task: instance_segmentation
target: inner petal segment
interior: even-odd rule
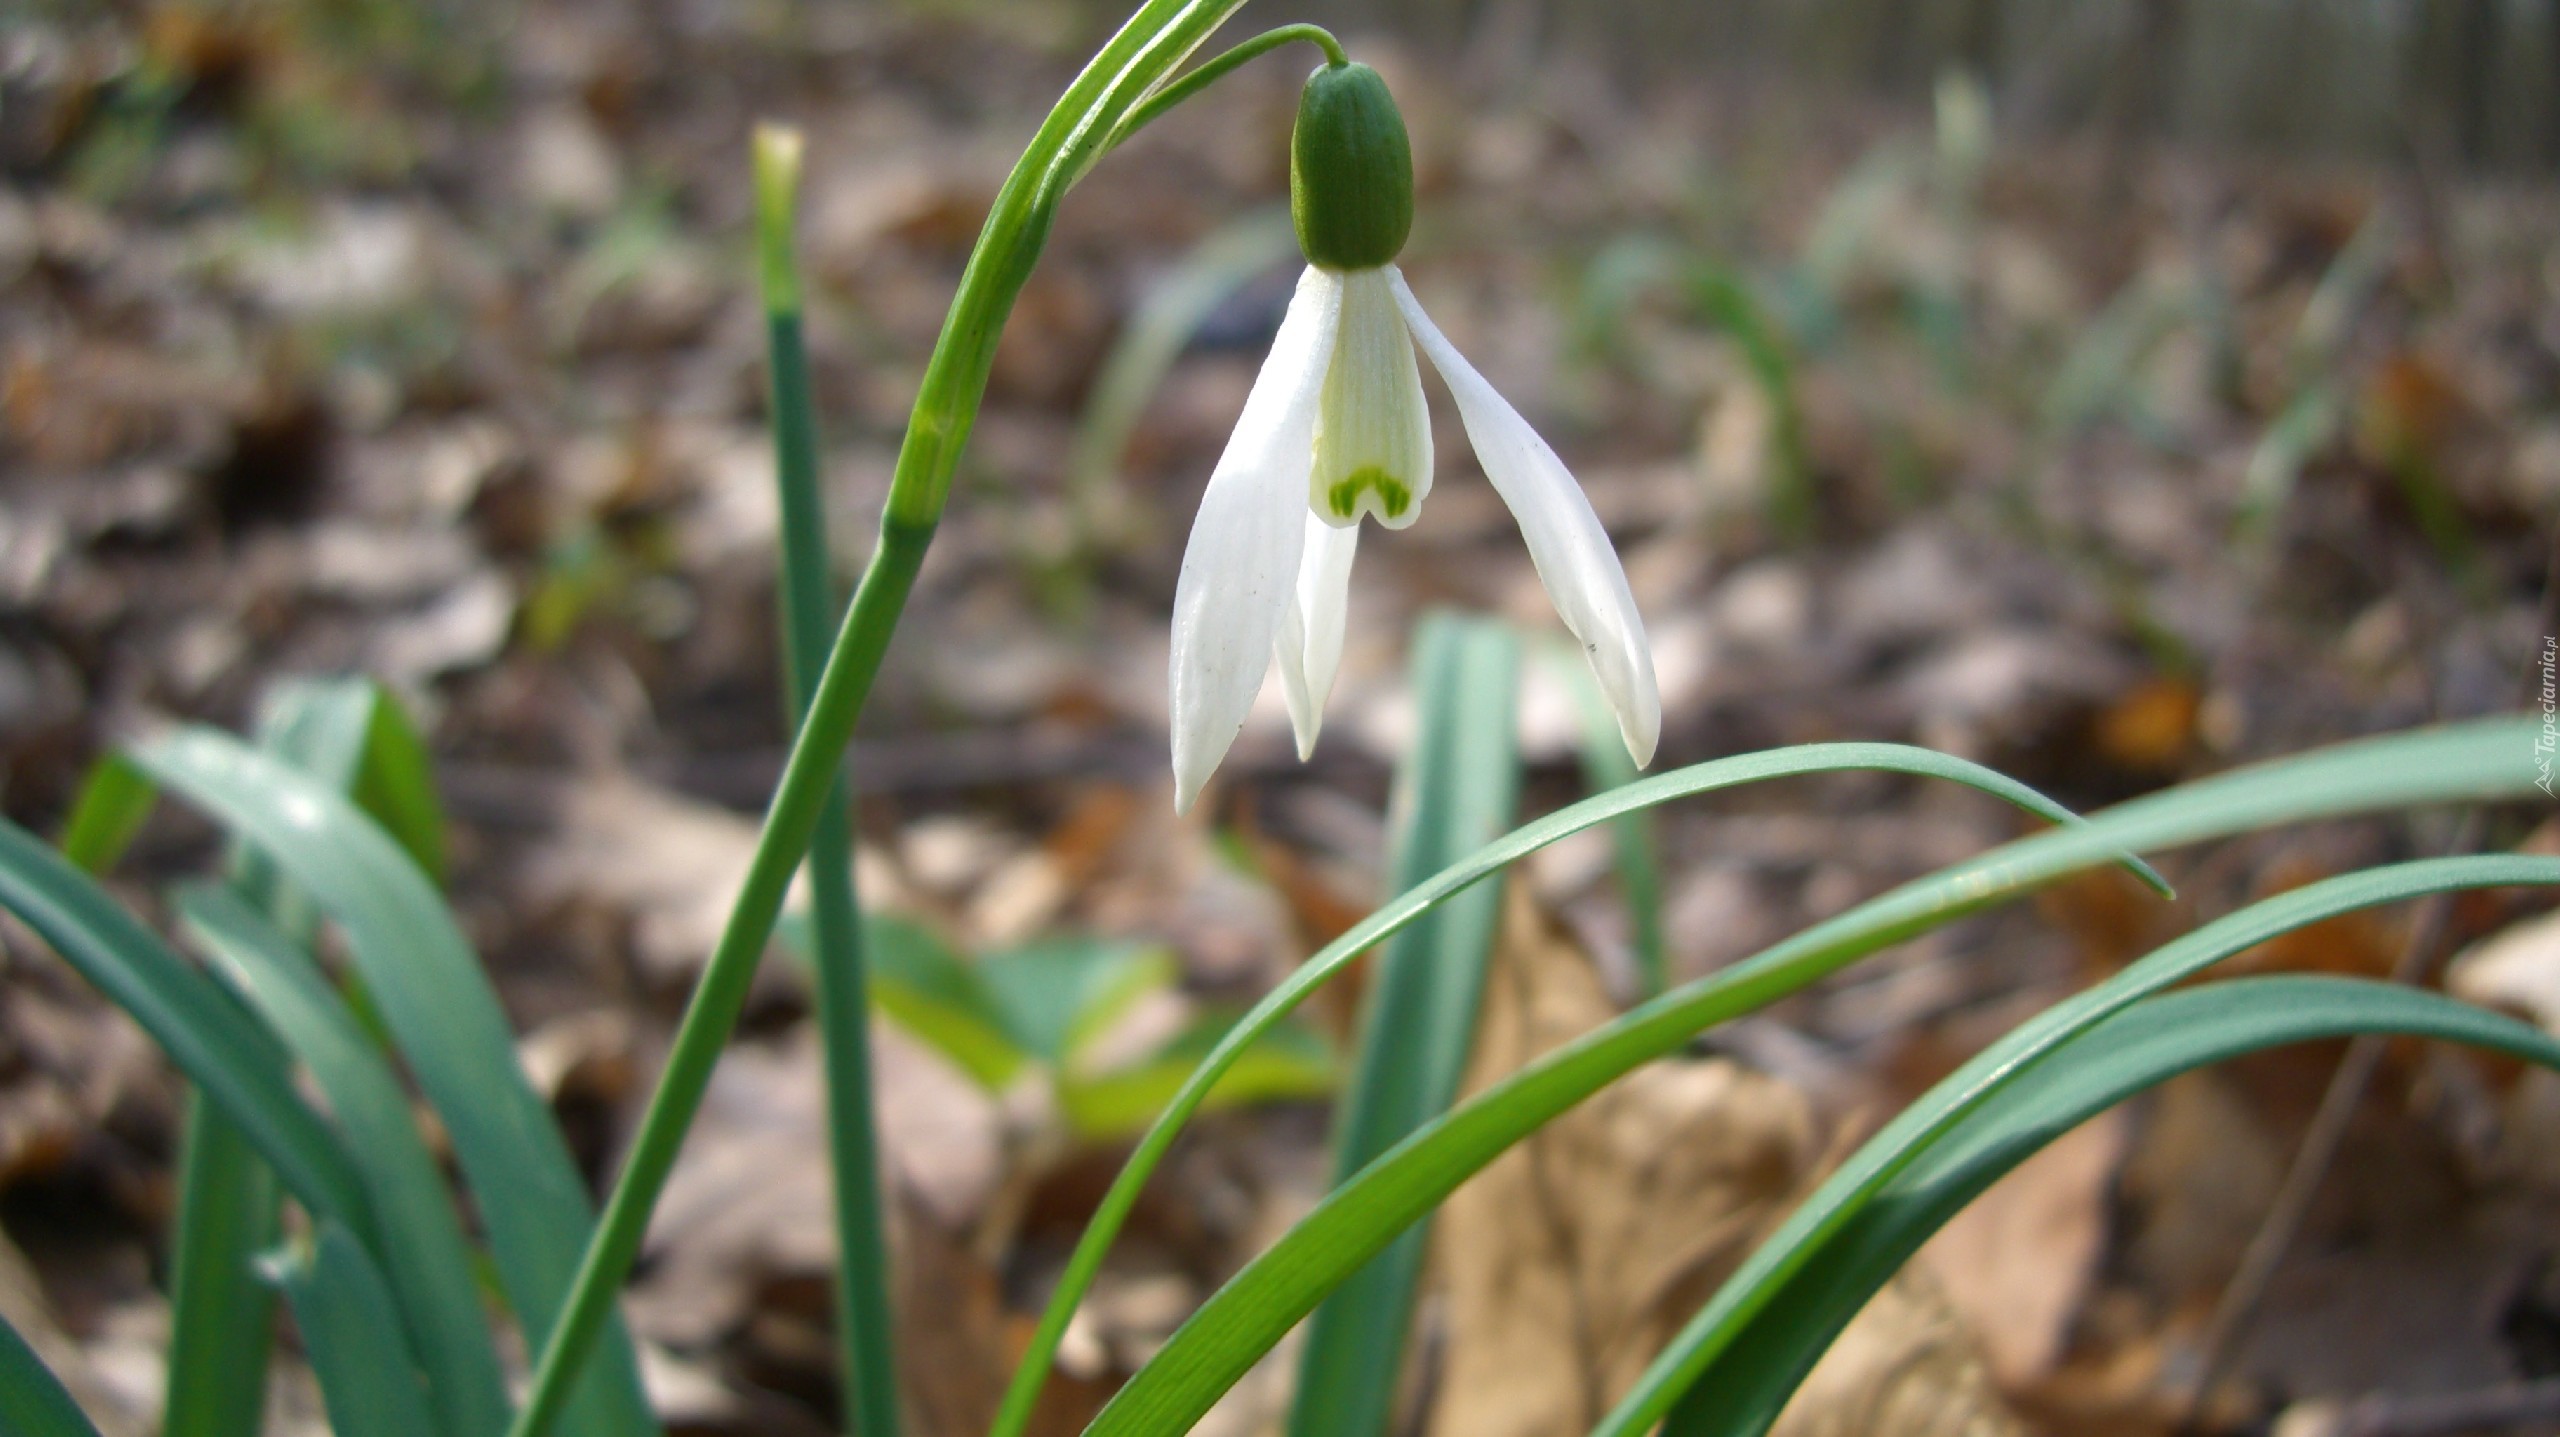
[[[1389,529],[1410,525],[1430,487],[1433,456],[1429,423],[1414,348],[1384,269],[1344,272],[1340,326],[1320,398],[1315,461],[1310,483],[1310,507],[1319,519],[1337,527],[1355,524],[1364,513]]]

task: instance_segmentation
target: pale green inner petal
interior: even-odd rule
[[[1353,524],[1365,513],[1389,529],[1410,525],[1431,485],[1432,450],[1428,416],[1412,342],[1383,269],[1345,272],[1340,325],[1320,400],[1309,504],[1319,519],[1338,527]]]

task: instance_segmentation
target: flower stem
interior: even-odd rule
[[[760,954],[777,918],[794,872],[812,839],[834,782],[840,752],[875,675],[934,528],[888,518],[785,767],[739,895],[675,1035],[664,1070],[536,1372],[532,1391],[512,1430],[516,1437],[530,1437],[547,1429],[635,1257],[648,1221],[720,1052],[739,1017]]]
[[[996,199],[924,375],[883,513],[879,540],[810,698],[737,897],[670,1047],[667,1062],[561,1312],[535,1367],[533,1385],[509,1437],[539,1437],[554,1419],[638,1251],[650,1216],[739,1011],[792,879],[821,821],[836,770],[931,540],[985,387],[1004,320],[1037,259],[1059,199],[1107,150],[1120,125],[1243,0],[1148,0],[1083,70],[1042,125]]]
[[[1273,49],[1302,40],[1321,47],[1329,66],[1337,67],[1349,64],[1347,54],[1336,38],[1322,27],[1303,23],[1279,27],[1256,36],[1216,56],[1164,88],[1134,109],[1113,133],[1110,143],[1116,147],[1144,126],[1240,66]]]
[[[838,1258],[834,1301],[845,1429],[869,1437],[894,1437],[899,1428],[889,1275],[876,1144],[861,915],[853,883],[853,848],[847,783],[839,772],[821,807],[808,858],[818,1021],[822,1039]],[[802,328],[801,290],[791,242],[803,139],[796,130],[763,125],[754,140],[758,237],[767,317],[780,508],[781,575],[788,702],[795,725],[806,715],[812,681],[827,659],[833,614],[816,427]]]

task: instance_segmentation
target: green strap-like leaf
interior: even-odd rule
[[[163,1437],[252,1437],[262,1426],[266,1379],[274,1332],[272,1289],[257,1279],[255,1256],[273,1245],[281,1230],[280,1190],[273,1169],[260,1159],[246,1135],[198,1088],[189,1094],[179,1180],[180,1197],[170,1281],[171,1323],[163,1425]]]
[[[1036,942],[983,957],[973,966],[989,1001],[1014,1043],[1058,1072],[1079,1066],[1090,1045],[1147,995],[1163,991],[1178,982],[1178,965],[1172,953],[1161,946],[1089,937],[1067,937]]]
[[[2519,796],[2533,789],[2533,720],[2515,716],[2343,744],[2164,791],[1913,881],[1722,972],[1674,990],[1553,1051],[1438,1120],[1327,1197],[1276,1244],[1223,1286],[1114,1397],[1088,1430],[1096,1434],[1182,1431],[1344,1277],[1511,1145],[1636,1066],[1676,1050],[1705,1028],[1765,1005],[1879,949],[2128,850],[2141,852],[2283,823],[2426,803]],[[1662,797],[1671,775],[1590,800],[1493,846],[1507,861],[1514,845],[1571,815],[1584,824]],[[1401,900],[1352,931],[1364,947],[1381,919],[1430,900],[1426,889]]]
[[[187,1077],[217,1102],[305,1207],[367,1232],[372,1222],[361,1183],[327,1124],[294,1092],[283,1056],[274,1041],[225,991],[180,958],[84,875],[23,830],[0,819],[0,905],[19,917],[89,981],[137,1021]]]
[[[2362,980],[2289,976],[2235,979],[2147,999],[2084,1032],[2037,1066],[2034,1082],[2010,1085],[1931,1146],[1793,1276],[1765,1319],[1752,1323],[1700,1378],[1664,1429],[1667,1437],[1749,1437],[1764,1432],[1833,1337],[1927,1238],[2000,1177],[2079,1123],[2134,1095],[2193,1068],[2287,1044],[2371,1033],[2433,1038],[2502,1052],[2560,1070],[2560,1042],[2515,1019],[2420,990]]]
[[[377,681],[361,677],[284,680],[267,695],[260,717],[259,747],[286,759],[331,789],[347,795],[381,824],[430,878],[442,883],[447,863],[444,819],[425,746],[402,705]]]
[[[1076,1134],[1093,1142],[1119,1141],[1143,1130],[1163,1112],[1202,1059],[1234,1023],[1236,1013],[1203,1015],[1155,1055],[1130,1066],[1092,1074],[1072,1072],[1060,1076],[1058,1095],[1061,1111]],[[1266,1033],[1229,1068],[1205,1106],[1210,1110],[1268,1102],[1324,1098],[1336,1092],[1338,1063],[1330,1044],[1306,1026],[1289,1022]]]
[[[2415,862],[2340,876],[2248,906],[2157,950],[2100,984],[2048,1008],[1985,1049],[1887,1124],[1755,1249],[1703,1310],[1672,1340],[1598,1429],[1615,1435],[1648,1431],[1721,1352],[1771,1311],[1787,1279],[1863,1208],[1888,1181],[1975,1109],[2010,1087],[2040,1083],[2047,1056],[2129,1006],[2255,945],[2351,911],[2464,888],[2560,884],[2560,859],[2496,855]]]
[[[97,760],[85,777],[57,845],[65,860],[90,875],[103,873],[120,859],[156,803],[157,787],[125,757],[111,753]]]
[[[180,893],[177,907],[193,938],[309,1069],[347,1138],[349,1151],[368,1188],[383,1236],[378,1263],[427,1380],[433,1426],[452,1437],[482,1437],[503,1430],[511,1413],[489,1334],[490,1314],[480,1296],[472,1253],[436,1162],[424,1144],[399,1081],[344,1002],[306,952],[279,933],[228,886],[207,884]]]
[[[434,886],[389,834],[338,793],[296,769],[214,730],[191,727],[144,745],[132,755],[147,771],[259,847],[344,930],[355,965],[416,1080],[450,1132],[457,1157],[475,1195],[502,1283],[532,1345],[540,1346],[557,1317],[593,1221],[579,1176],[547,1109],[518,1065],[504,1011]],[[628,1339],[618,1326],[582,1379],[570,1417],[580,1431],[610,1435],[653,1430]]]
[[[1471,1049],[1487,969],[1500,921],[1501,886],[1490,882],[1454,895],[1390,941],[1372,971],[1353,1076],[1335,1122],[1335,1181],[1342,1181],[1449,1107]],[[1420,626],[1413,663],[1421,729],[1399,784],[1403,816],[1393,873],[1394,887],[1411,888],[1497,837],[1515,821],[1519,778],[1516,732],[1518,641],[1504,626],[1433,614]],[[1302,1354],[1290,1428],[1295,1437],[1390,1431],[1424,1256],[1425,1225],[1418,1224],[1347,1281],[1314,1314]]]
[[[2036,791],[1975,763],[1900,744],[1847,743],[1799,746],[1698,764],[1601,794],[1523,826],[1400,895],[1308,959],[1230,1029],[1139,1142],[1074,1249],[1014,1377],[996,1431],[1021,1432],[1070,1317],[1100,1270],[1102,1260],[1145,1183],[1182,1127],[1243,1053],[1330,977],[1449,897],[1541,847],[1619,816],[1679,798],[1778,778],[1843,771],[1893,772],[1958,781],[2077,831],[2080,820]],[[2118,859],[2144,880],[2165,891],[2166,884],[2140,860]],[[2097,851],[2114,857],[2112,846],[2097,845]]]
[[[436,1437],[427,1419],[426,1385],[412,1361],[389,1289],[362,1245],[342,1227],[324,1222],[310,1248],[270,1262],[269,1273],[287,1295],[335,1432],[370,1437]]]
[[[42,1362],[12,1325],[0,1318],[0,1429],[16,1437],[99,1437],[94,1426],[76,1404],[52,1371]]]
[[[164,1423],[168,1437],[248,1437],[260,1428],[272,1330],[273,1287],[258,1280],[250,1265],[280,1233],[280,1193],[274,1176],[218,1108],[198,1098],[190,1101],[171,1282],[172,1325]],[[397,706],[368,681],[295,681],[280,684],[268,697],[259,726],[264,747],[343,791],[356,791],[378,765],[371,758],[375,728],[416,745]],[[65,856],[94,873],[115,861],[157,801],[157,786],[125,757],[113,754],[94,767],[61,844]],[[307,941],[312,923],[307,901],[287,891],[254,852],[243,847],[233,855],[232,869],[270,911]]]
[[[865,916],[863,945],[870,1002],[912,1034],[930,1044],[990,1092],[1002,1091],[1034,1057],[1009,1030],[1008,1018],[988,990],[978,971],[930,930],[908,920],[874,913]],[[780,925],[781,937],[815,964],[813,925],[795,914]]]

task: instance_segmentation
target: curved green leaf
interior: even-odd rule
[[[94,1427],[52,1371],[37,1356],[13,1326],[0,1317],[0,1428],[18,1437],[99,1437]]]
[[[301,771],[213,730],[190,727],[142,745],[132,755],[144,769],[257,846],[345,932],[351,957],[419,1085],[443,1120],[478,1205],[502,1283],[532,1346],[544,1342],[567,1294],[593,1221],[581,1181],[551,1116],[517,1062],[507,1020],[472,951],[432,884],[390,835],[347,799]],[[582,1379],[570,1417],[580,1430],[614,1436],[653,1429],[627,1336],[617,1331]]]
[[[1400,895],[1308,959],[1230,1029],[1139,1142],[1078,1242],[1016,1372],[994,1430],[1002,1434],[1022,1430],[1068,1320],[1099,1271],[1104,1256],[1147,1179],[1182,1127],[1242,1053],[1328,978],[1444,900],[1533,851],[1596,824],[1673,799],[1784,777],[1847,771],[1891,772],[1955,780],[2079,832],[2082,821],[2036,791],[1975,763],[1900,744],[1842,743],[1800,746],[1702,763],[1594,796],[1519,828]],[[2165,893],[2166,882],[2138,859],[2118,858],[2109,844],[2091,844],[2100,861],[2113,858]],[[1932,921],[1955,916],[1952,908]]]
[[[294,1092],[283,1055],[272,1038],[217,984],[185,962],[89,879],[28,833],[0,819],[0,905],[19,917],[89,981],[138,1022],[187,1077],[217,1102],[305,1207],[363,1232],[373,1228],[361,1182],[327,1124]]]
[[[1202,1015],[1158,1052],[1135,1064],[1091,1074],[1071,1071],[1059,1075],[1058,1102],[1063,1114],[1077,1134],[1093,1140],[1123,1139],[1140,1131],[1158,1117],[1240,1015],[1232,1011]],[[1263,1035],[1230,1066],[1205,1105],[1206,1111],[1278,1101],[1319,1099],[1333,1094],[1339,1065],[1332,1047],[1314,1031],[1298,1023],[1283,1023]]]
[[[309,1248],[269,1261],[269,1275],[286,1292],[335,1432],[380,1437],[435,1437],[426,1419],[425,1386],[416,1367],[388,1289],[362,1244],[335,1223],[323,1223]]]
[[[1703,1310],[1671,1341],[1597,1430],[1621,1436],[1651,1429],[1726,1346],[1768,1313],[1787,1279],[1895,1175],[1972,1111],[2012,1086],[2044,1082],[2041,1064],[2051,1054],[2127,1007],[2257,944],[2350,911],[2468,887],[2560,884],[2560,859],[2495,855],[2414,862],[2336,877],[2245,907],[2147,955],[2101,984],[2052,1006],[1997,1041],[1943,1080],[1877,1133],[1750,1254]]]
[[[280,1231],[279,1184],[234,1126],[199,1093],[189,1102],[170,1285],[172,1316],[164,1421],[165,1437],[251,1437],[262,1424],[275,1292],[252,1268]],[[366,681],[289,680],[268,693],[259,724],[262,746],[345,792],[369,776],[368,747],[378,710],[407,734],[394,705]],[[120,753],[95,765],[60,845],[66,857],[92,871],[100,871],[121,853],[157,801],[157,786]],[[230,866],[244,890],[257,892],[262,906],[306,943],[315,920],[307,901],[289,890],[253,850],[238,845]]]
[[[259,747],[286,758],[328,786],[347,795],[383,826],[426,874],[441,885],[446,868],[445,820],[424,744],[402,705],[377,680],[361,677],[285,680],[269,692],[261,713]]]
[[[1059,1071],[1076,1065],[1086,1049],[1147,994],[1163,991],[1179,981],[1178,966],[1172,952],[1159,945],[1072,935],[1033,943],[982,957],[974,967],[996,1014],[1016,1046]]]
[[[200,1088],[190,1089],[179,1173],[180,1196],[169,1282],[170,1324],[162,1437],[253,1437],[261,1428],[274,1331],[274,1292],[258,1278],[253,1263],[281,1232],[281,1189],[273,1168],[261,1160],[246,1136]]]
[[[122,755],[109,753],[90,766],[56,845],[65,859],[84,872],[97,875],[112,867],[127,849],[157,801],[157,787]]]
[[[2005,1088],[1927,1149],[1795,1274],[1768,1318],[1754,1323],[1706,1370],[1664,1430],[1667,1437],[1737,1437],[1764,1432],[1829,1342],[1922,1243],[1992,1183],[2071,1128],[2117,1103],[2190,1069],[2286,1044],[2371,1033],[2433,1038],[2497,1051],[2560,1070],[2560,1042],[2518,1020],[2427,992],[2368,980],[2282,976],[2234,979],[2144,1000],[2075,1038],[2036,1067],[2036,1081]]]
[[[938,1050],[989,1092],[1002,1091],[1033,1057],[1011,1031],[1008,1018],[976,968],[926,928],[904,919],[875,913],[865,915],[863,929],[870,999],[884,1014]],[[814,928],[803,915],[792,915],[779,926],[784,941],[815,963]]]
[[[205,884],[178,894],[178,913],[199,945],[308,1068],[346,1135],[350,1153],[367,1186],[384,1240],[377,1252],[384,1277],[424,1371],[435,1427],[453,1437],[481,1437],[504,1429],[510,1413],[475,1274],[476,1266],[438,1165],[421,1138],[399,1080],[316,964],[226,885]]]
[[[2521,795],[2534,787],[2531,718],[2509,717],[2343,744],[2163,791],[1913,881],[1728,969],[1665,994],[1540,1058],[1432,1124],[1328,1196],[1280,1240],[1223,1286],[1115,1396],[1087,1431],[1099,1434],[1182,1430],[1350,1272],[1508,1147],[1632,1068],[1676,1050],[1708,1026],[1758,1008],[1883,947],[2129,850],[2140,852],[2281,823],[2426,803]],[[1659,795],[1660,778],[1567,809],[1592,822]],[[1429,899],[1417,889],[1350,934],[1372,942],[1370,924]],[[1494,847],[1502,851],[1556,821],[1551,818]]]

